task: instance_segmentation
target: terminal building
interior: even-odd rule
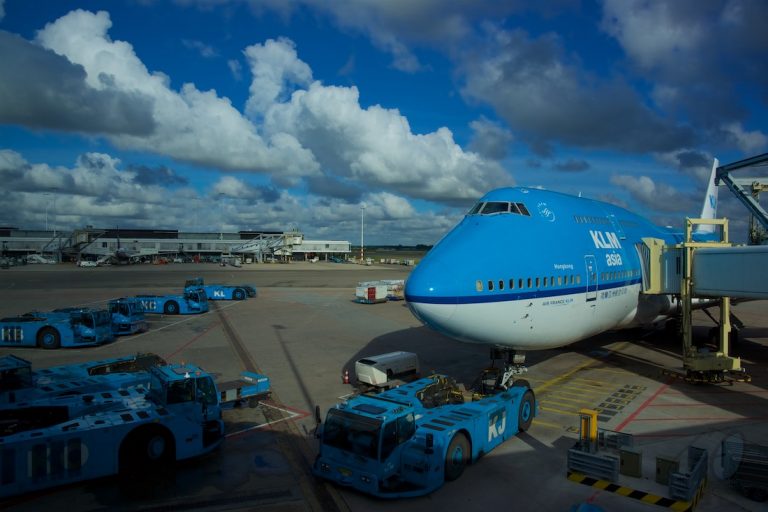
[[[3,257],[21,259],[39,254],[40,259],[56,262],[88,260],[105,262],[110,259],[118,259],[149,262],[165,259],[188,261],[218,261],[222,258],[237,258],[253,262],[322,259],[347,259],[352,251],[349,241],[305,240],[303,234],[297,231],[284,232],[272,231],[247,231],[208,233],[200,232],[181,232],[177,230],[119,229],[96,229],[90,226],[83,229],[64,231],[25,230],[12,227],[0,227],[0,242]]]

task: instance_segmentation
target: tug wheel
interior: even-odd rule
[[[145,427],[132,431],[125,439],[121,445],[120,452],[120,466],[121,472],[131,474],[141,474],[151,470],[157,470],[168,466],[175,458],[175,447],[173,438],[167,430],[159,427]]]
[[[170,315],[175,315],[179,313],[179,308],[178,304],[174,301],[170,301],[165,304],[164,309],[164,313]]]
[[[233,293],[233,299],[236,300],[243,300],[245,297],[245,292],[241,289],[235,289]]]
[[[535,401],[533,392],[529,389],[523,394],[518,413],[518,427],[520,431],[527,431],[531,426],[534,414]]]
[[[445,481],[451,481],[460,477],[464,470],[469,460],[470,454],[470,444],[466,437],[463,433],[457,433],[452,439],[448,447],[445,460]]]
[[[41,329],[38,334],[37,339],[37,345],[45,349],[58,349],[60,346],[60,333],[54,328],[49,326]]]

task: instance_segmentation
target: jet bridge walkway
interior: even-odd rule
[[[718,167],[716,171],[715,184],[719,185],[721,181],[729,188],[736,197],[751,213],[749,233],[749,243],[755,245],[763,243],[768,232],[768,212],[759,204],[759,193],[768,191],[768,183],[761,182],[760,178],[735,178],[731,176],[732,172],[741,169],[762,166],[768,166],[768,153],[760,155]]]
[[[661,239],[649,238],[642,239],[645,246],[640,251],[644,258],[644,294],[670,294],[679,297],[682,309],[683,367],[685,379],[698,382],[721,382],[727,380],[749,380],[739,358],[730,355],[731,316],[730,301],[732,297],[747,299],[767,299],[768,293],[768,246],[733,246],[728,239],[728,219],[687,219],[684,243],[666,246]],[[695,304],[711,302],[720,306],[718,349],[714,352],[696,347],[692,342],[692,312]],[[702,224],[719,225],[721,229],[721,240],[712,242],[694,242],[692,237],[695,226]]]

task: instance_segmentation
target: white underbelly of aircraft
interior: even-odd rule
[[[466,304],[409,304],[415,315],[424,323],[439,332],[463,342],[504,346],[519,350],[541,350],[563,346],[617,327],[638,307],[639,284],[599,292],[594,300],[588,301],[585,293],[521,300]]]

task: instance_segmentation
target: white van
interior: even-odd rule
[[[419,372],[419,365],[418,356],[413,353],[401,351],[393,352],[364,358],[356,361],[355,366],[356,375],[359,382],[375,386],[380,386],[385,385],[394,378],[400,379],[418,376]]]

